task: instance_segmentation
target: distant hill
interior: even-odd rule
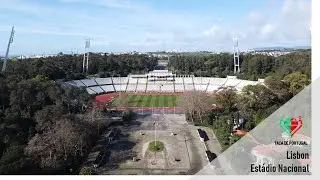
[[[289,51],[302,50],[311,49],[311,46],[297,46],[293,47],[266,47],[258,48],[254,48],[251,50],[258,51]]]

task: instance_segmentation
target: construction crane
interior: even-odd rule
[[[11,33],[8,44],[5,57],[2,69],[2,73],[3,72],[6,70],[6,66],[9,53],[11,43],[13,42],[13,39],[15,31],[14,32],[14,27],[13,25],[11,32]]]

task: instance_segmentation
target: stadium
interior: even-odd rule
[[[242,11],[243,3],[232,3],[237,10],[231,12],[229,3],[219,4],[210,2],[193,4],[188,3],[148,2],[109,1],[104,3],[90,1],[46,2],[35,0],[31,3],[11,3],[3,1],[0,7],[0,16],[7,17],[9,13],[15,15],[2,26],[0,62],[0,175],[188,175],[236,175],[257,174],[251,168],[278,163],[285,167],[298,166],[311,166],[311,118],[311,93],[305,90],[311,83],[311,65],[312,49],[310,45],[310,3],[304,4],[287,0],[275,4],[270,22],[278,27],[274,31],[265,33],[250,9],[261,10],[271,3],[258,3]],[[293,155],[295,151],[307,155],[302,159],[288,158],[288,152]],[[17,29],[13,26],[6,39],[5,30],[11,21],[18,25]],[[290,147],[278,146],[288,141],[302,141],[306,143],[293,143]],[[37,13],[24,11],[37,6]],[[263,11],[261,17],[266,18],[269,11]],[[13,41],[17,32],[18,43]],[[18,23],[22,20],[33,23]],[[281,160],[282,156],[289,160]]]
[[[263,78],[256,81],[243,80],[239,79],[235,76],[227,76],[226,78],[206,77],[196,77],[192,75],[177,75],[168,70],[153,70],[146,74],[138,74],[134,75],[132,74],[125,77],[92,78],[70,81],[64,84],[80,87],[84,87],[90,95],[96,96],[96,100],[101,103],[107,104],[111,102],[112,106],[117,104],[116,99],[120,92],[126,92],[130,95],[128,96],[130,104],[133,108],[146,107],[178,107],[178,99],[179,95],[196,91],[205,93],[209,95],[213,95],[221,89],[225,87],[232,87],[239,91],[241,91],[244,86],[250,85],[263,84]]]
[[[244,86],[264,83],[262,79],[255,81],[241,80],[234,76],[227,76],[226,78],[206,77],[196,77],[192,75],[177,75],[168,70],[166,66],[160,63],[155,69],[162,69],[160,70],[153,70],[146,74],[131,74],[126,77],[90,78],[65,82],[65,84],[81,88],[85,88],[89,94],[95,98],[96,102],[108,108],[106,109],[118,110],[119,95],[123,92],[127,94],[126,98],[129,103],[130,108],[134,113],[133,121],[129,126],[116,126],[118,132],[127,132],[129,136],[118,135],[120,137],[112,140],[114,145],[109,145],[108,149],[114,149],[102,153],[103,157],[107,154],[112,154],[106,165],[97,161],[97,152],[91,152],[87,161],[84,165],[88,167],[96,166],[95,171],[99,174],[166,174],[170,175],[175,174],[194,174],[204,167],[221,152],[221,146],[214,141],[216,138],[211,129],[206,127],[195,126],[187,120],[183,107],[179,102],[179,98],[184,97],[183,95],[194,92],[202,92],[207,96],[212,107],[207,108],[217,108],[214,99],[214,94],[224,87],[232,87],[240,92]],[[162,150],[158,152],[154,152],[147,147],[154,142],[162,143]],[[113,160],[113,157],[123,157],[126,161]],[[211,141],[204,141],[206,136]],[[108,133],[101,137],[109,137]],[[132,148],[128,148],[131,144],[135,144]],[[112,141],[107,138],[108,144]],[[123,151],[120,147],[126,147]],[[104,138],[99,141],[105,141]]]

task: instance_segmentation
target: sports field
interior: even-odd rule
[[[174,107],[178,106],[178,101],[179,95],[166,95],[160,94],[162,95],[157,95],[135,94],[129,94],[128,97],[130,106],[135,107]],[[119,98],[116,98],[116,99],[112,101],[112,105],[116,106],[118,104]]]

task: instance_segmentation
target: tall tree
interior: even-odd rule
[[[290,84],[290,92],[294,94],[295,95],[312,82],[307,78],[307,76],[306,75],[299,73],[293,73],[284,77],[284,81]]]

